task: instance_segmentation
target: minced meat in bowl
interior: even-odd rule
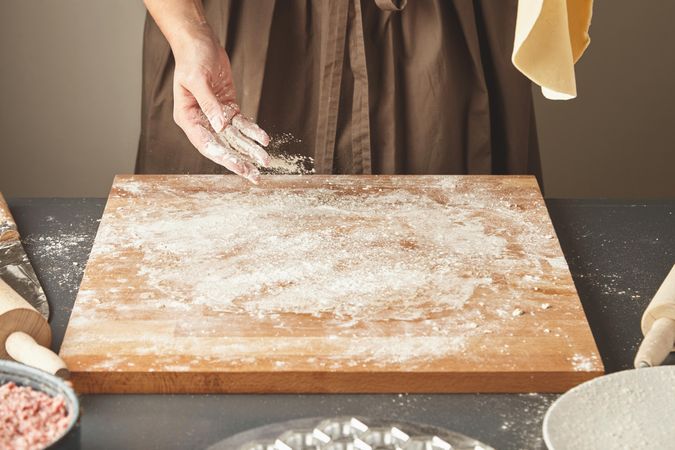
[[[0,449],[35,450],[50,448],[60,448],[58,444],[65,444],[75,442],[70,438],[79,437],[79,430],[72,430],[77,424],[79,409],[77,398],[71,388],[58,378],[38,370],[8,361],[0,361]]]

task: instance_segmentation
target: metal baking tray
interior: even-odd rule
[[[414,423],[345,416],[330,418],[306,418],[277,423],[249,430],[226,439],[210,447],[209,450],[495,450],[491,447],[467,436],[441,428]]]

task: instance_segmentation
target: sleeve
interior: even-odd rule
[[[516,68],[535,83],[541,86],[543,95],[547,98],[561,100],[574,98],[577,96],[574,65],[580,58],[590,43],[588,31],[591,21],[593,0],[519,0],[518,7],[512,61]]]

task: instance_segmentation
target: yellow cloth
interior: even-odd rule
[[[577,94],[574,66],[590,43],[588,31],[592,14],[592,0],[519,0],[512,62],[522,73],[535,83],[542,87],[542,93],[546,98],[559,100],[575,98]]]

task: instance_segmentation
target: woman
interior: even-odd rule
[[[222,173],[226,168],[255,182],[268,157],[262,148],[270,142],[266,133],[246,117],[251,117],[272,133],[290,133],[296,140],[292,151],[314,158],[317,173],[392,174],[537,174],[541,172],[532,102],[530,79],[541,85],[547,97],[570,98],[576,94],[573,65],[587,47],[591,8],[590,0],[417,0],[406,4],[405,0],[204,0],[145,0],[150,16],[145,21],[142,132],[137,162],[138,173]]]

